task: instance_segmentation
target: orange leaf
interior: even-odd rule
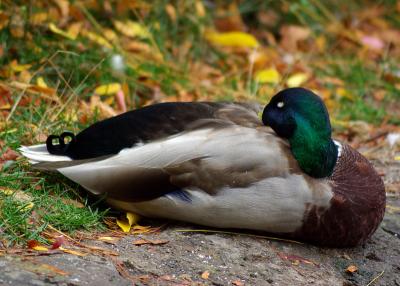
[[[33,250],[40,251],[47,251],[50,250],[46,247],[40,245],[38,241],[34,240],[29,240],[27,244],[28,248]]]
[[[210,272],[209,271],[205,271],[201,274],[201,278],[207,280],[209,278]]]
[[[354,273],[358,271],[358,267],[354,265],[351,265],[347,267],[346,272],[350,273]]]

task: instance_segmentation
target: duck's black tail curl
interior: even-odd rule
[[[46,145],[47,149],[50,154],[59,155],[66,155],[67,150],[70,144],[76,140],[75,136],[73,133],[69,132],[63,132],[60,136],[54,135],[49,135],[46,141]],[[54,139],[58,139],[59,144],[54,145],[53,142]],[[70,140],[67,144],[65,141],[66,138],[70,138]]]

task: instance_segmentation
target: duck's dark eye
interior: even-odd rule
[[[284,103],[283,101],[279,101],[276,106],[279,108],[283,108],[285,104]]]

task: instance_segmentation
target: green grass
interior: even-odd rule
[[[77,230],[95,231],[104,230],[104,226],[102,223],[103,216],[107,213],[107,209],[98,209],[87,204],[87,198],[85,193],[81,195],[78,191],[78,186],[68,181],[60,175],[47,175],[29,170],[30,169],[24,162],[20,161],[4,170],[0,178],[0,190],[8,190],[14,193],[10,193],[0,192],[0,203],[1,207],[0,220],[1,237],[4,244],[11,245],[33,239],[46,242],[41,233],[50,225],[63,232],[72,233]],[[79,201],[84,203],[82,207],[73,203],[73,201]]]

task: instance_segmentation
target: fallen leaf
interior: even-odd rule
[[[97,239],[104,242],[111,244],[114,244],[120,240],[120,238],[116,237],[104,236],[100,236],[102,237],[98,237]]]
[[[363,36],[361,39],[361,43],[365,46],[371,49],[379,51],[383,49],[385,45],[383,41],[379,38],[374,36]]]
[[[44,88],[48,88],[48,86],[44,80],[44,78],[42,77],[38,77],[36,80],[36,81],[37,86]]]
[[[84,253],[74,250],[68,249],[61,247],[59,247],[59,250],[64,251],[62,252],[70,254],[83,257],[87,255],[88,254]]]
[[[9,65],[10,69],[15,72],[20,72],[30,69],[32,65],[30,64],[18,64],[17,60],[13,60]]]
[[[287,86],[290,87],[298,87],[305,83],[309,78],[309,75],[308,75],[304,73],[296,73],[290,76],[289,76],[286,82]]]
[[[116,20],[113,23],[116,29],[121,33],[126,36],[131,37],[137,37],[141,38],[146,39],[151,37],[151,35],[147,28],[141,24],[130,20],[128,20],[124,22]]]
[[[51,249],[56,249],[60,248],[64,243],[65,245],[65,240],[64,236],[61,235],[61,236],[56,237],[51,247]]]
[[[139,239],[141,240],[137,240],[132,243],[135,245],[143,245],[147,244],[156,245],[161,245],[165,244],[169,242],[168,240],[155,240]]]
[[[167,4],[165,7],[165,9],[168,15],[171,20],[171,21],[175,23],[177,19],[176,11],[173,5],[171,4]]]
[[[90,40],[98,44],[99,45],[104,47],[108,49],[112,49],[113,47],[107,39],[95,33],[82,29],[81,34]]]
[[[242,281],[238,280],[236,280],[232,282],[233,285],[238,286],[244,286],[245,285]]]
[[[117,219],[117,225],[126,233],[130,231],[132,225],[135,225],[140,220],[140,216],[136,214],[128,212],[125,214],[125,218],[119,219]]]
[[[209,271],[205,271],[201,274],[201,278],[207,280],[209,278],[210,272]]]
[[[109,83],[111,84],[102,85],[96,88],[94,92],[99,95],[110,95],[115,94],[119,91],[121,90],[121,84],[117,83]]]
[[[346,272],[350,273],[354,273],[358,271],[358,267],[354,265],[351,265],[346,268]]]
[[[281,259],[290,261],[291,263],[295,265],[299,265],[300,262],[306,264],[317,266],[319,265],[314,262],[305,258],[295,255],[287,254],[279,252],[278,255]]]
[[[267,83],[278,84],[280,81],[280,77],[281,79],[279,72],[274,68],[271,68],[267,69],[261,70],[256,73],[255,80],[260,83]]]
[[[47,247],[40,245],[38,241],[34,240],[29,240],[27,243],[28,248],[33,250],[40,251],[48,251],[49,249]]]
[[[206,32],[205,35],[206,39],[210,42],[217,45],[224,46],[238,47],[255,48],[259,46],[260,45],[256,38],[252,35],[247,33],[241,32],[228,32],[224,33],[210,32]]]
[[[71,40],[75,40],[76,39],[76,35],[71,34],[68,32],[64,31],[60,29],[53,23],[49,23],[48,28],[49,26],[50,31],[51,31],[56,34]]]
[[[19,207],[19,211],[23,213],[24,212],[26,212],[30,210],[34,207],[34,203],[33,202],[29,202],[27,203],[20,208]]]
[[[134,226],[133,227],[133,234],[143,234],[145,233],[154,232],[154,229],[148,226],[144,226],[136,225]]]
[[[283,26],[280,31],[282,38],[280,43],[283,48],[288,51],[293,52],[297,51],[299,47],[298,43],[301,41],[308,39],[311,33],[310,29],[306,27],[291,25],[287,26]]]
[[[347,99],[353,101],[355,100],[354,95],[348,90],[344,88],[340,87],[336,90],[337,95],[339,95],[339,97],[342,97]]]
[[[195,6],[196,12],[199,17],[204,17],[206,15],[206,11],[204,6],[202,2],[203,1],[197,0],[195,4]]]

